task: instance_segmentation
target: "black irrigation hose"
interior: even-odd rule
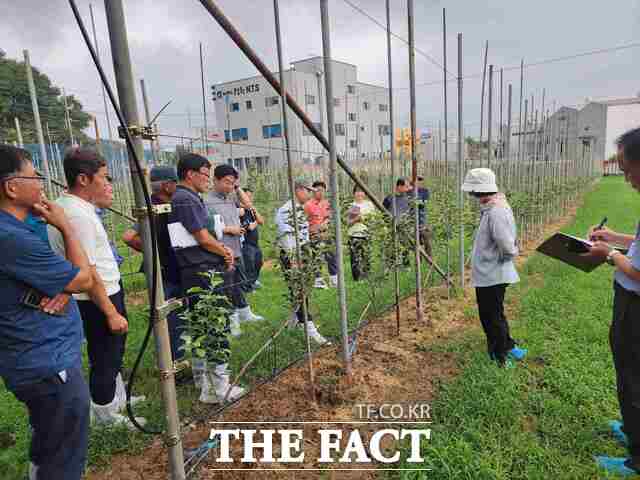
[[[149,221],[151,235],[153,272],[151,292],[149,325],[131,372],[126,391],[127,414],[132,424],[140,431],[147,434],[161,434],[161,431],[151,430],[145,428],[136,421],[131,405],[131,395],[136,373],[147,347],[157,315],[156,301],[157,297],[157,279],[158,251],[155,219],[151,200],[139,159],[133,144],[133,140],[128,129],[128,126],[117,103],[115,96],[91,42],[77,7],[75,0],[68,0],[82,35],[107,93],[123,130],[125,134],[125,140],[129,151],[135,163],[141,185]]]

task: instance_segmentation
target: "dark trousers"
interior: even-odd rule
[[[78,306],[83,322],[85,335],[87,340],[87,347],[89,362],[89,386],[93,402],[99,405],[105,405],[111,403],[114,399],[116,387],[116,378],[122,367],[127,335],[114,334],[109,330],[104,313],[91,301],[77,301]],[[115,308],[122,316],[127,317],[124,292],[121,288],[119,292],[109,297]]]
[[[286,279],[289,271],[291,270],[292,264],[292,259],[287,251],[280,249],[280,260],[283,271]],[[298,305],[295,313],[299,323],[303,323],[305,320],[304,315],[304,311],[302,302],[299,298],[297,302]],[[310,311],[309,306],[308,298],[305,298],[305,306],[307,314],[307,320],[313,321]],[[309,248],[306,244],[301,248]],[[291,255],[295,255],[295,253],[291,251]]]
[[[330,276],[334,276],[337,275],[337,264],[335,250],[331,249],[327,249],[327,242],[321,239],[316,237],[311,239],[310,243],[313,250],[319,253],[322,252],[321,254],[327,263],[328,271]],[[320,270],[316,274],[317,278],[321,276]]]
[[[506,360],[507,353],[516,345],[510,335],[509,328],[504,312],[504,300],[507,284],[501,284],[488,287],[476,287],[476,295],[481,323],[487,339],[488,352],[490,357],[502,363]]]
[[[367,276],[370,270],[370,252],[369,239],[365,237],[349,237],[350,260],[352,276],[355,281],[357,281]]]
[[[248,282],[252,285],[258,280],[263,264],[263,253],[259,246],[251,243],[245,242],[242,249],[244,266]]]
[[[420,242],[425,251],[429,257],[432,257],[432,247],[431,243],[432,237],[432,232],[431,228],[425,225],[421,225],[419,233],[420,238]]]
[[[194,309],[200,299],[200,296],[187,293],[190,288],[199,287],[209,290],[211,286],[207,278],[200,274],[211,270],[220,271],[224,268],[224,264],[216,265],[206,265],[204,264],[193,267],[184,268],[180,270],[180,280],[182,292],[185,299],[185,308]],[[221,336],[217,341],[216,345],[219,345],[221,349],[229,349],[229,344],[227,336]],[[223,278],[225,284],[233,278],[232,271],[231,273],[224,271]],[[220,289],[227,297],[231,297],[223,285]],[[227,320],[226,330],[229,331],[229,321]]]
[[[81,370],[81,365],[66,370],[66,382],[57,375],[34,384],[19,387],[14,390],[14,395],[25,404],[28,411],[32,434],[30,449],[30,460],[36,468],[36,478],[51,480],[57,479],[72,480],[81,480],[87,457],[88,432],[90,415],[90,402],[89,391]]]
[[[224,270],[223,275],[225,292],[234,308],[241,309],[248,306],[244,293],[243,287],[248,283],[243,269],[242,258],[238,256],[235,260],[235,268],[231,271]]]
[[[613,319],[610,329],[610,342],[616,374],[618,400],[622,417],[623,429],[629,440],[629,451],[633,468],[640,471],[640,321],[640,296],[626,290],[616,282],[614,286],[614,296]]]
[[[183,331],[183,321],[180,317],[181,309],[180,308],[170,311],[167,317],[168,330],[169,334],[172,358],[172,362],[180,359],[184,356],[184,352],[181,349],[184,343],[184,342],[181,338]],[[163,283],[165,298],[168,299],[181,297],[181,289],[179,285],[165,279]]]

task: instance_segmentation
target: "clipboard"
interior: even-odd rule
[[[536,250],[552,258],[559,260],[580,270],[588,273],[594,270],[606,261],[585,257],[582,255],[588,252],[593,243],[587,240],[562,233],[556,233],[540,245]],[[626,249],[614,247],[626,256],[627,251]]]

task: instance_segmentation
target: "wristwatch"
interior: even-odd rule
[[[614,260],[614,256],[618,254],[622,254],[618,250],[612,249],[609,253],[606,258],[606,261],[609,265],[614,266],[615,266]]]

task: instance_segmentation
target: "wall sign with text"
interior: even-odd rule
[[[258,93],[260,90],[260,85],[256,83],[243,86],[234,87],[226,90],[218,90],[215,85],[211,87],[212,95],[214,101],[222,98],[226,96],[240,96],[250,94]]]

